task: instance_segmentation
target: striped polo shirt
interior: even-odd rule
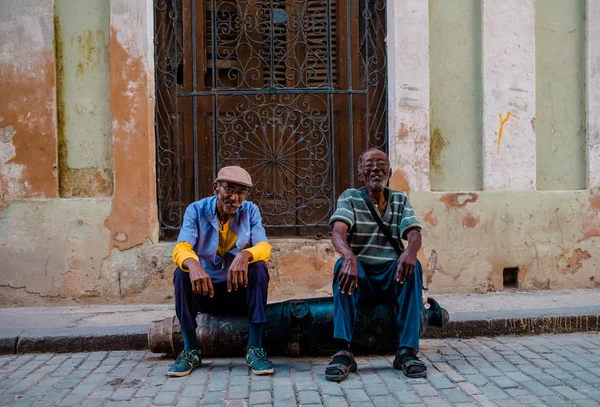
[[[330,219],[330,225],[337,221],[342,221],[350,227],[347,237],[353,252],[361,263],[365,265],[382,265],[397,260],[398,256],[369,210],[361,194],[362,189],[348,189],[339,197],[336,210]],[[404,193],[386,188],[388,197],[388,205],[382,217],[383,223],[390,229],[392,236],[396,239],[406,239],[407,230],[414,228],[421,230],[421,226],[415,215],[414,211]]]

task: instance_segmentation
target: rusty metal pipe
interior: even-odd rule
[[[329,355],[337,349],[333,340],[333,297],[293,300],[267,305],[267,321],[264,332],[263,344],[271,356],[310,356]],[[390,353],[396,351],[397,341],[394,305],[376,305],[360,304],[358,308],[356,328],[352,344],[353,350],[358,353]],[[247,344],[248,332],[248,321],[246,316],[231,316],[200,314],[197,317],[197,335],[203,354],[209,356],[240,356]],[[177,355],[183,348],[183,342],[178,321],[175,316],[150,323],[148,335],[150,352]],[[433,299],[429,298],[430,309],[422,308],[422,326],[440,326],[448,321],[448,314]]]

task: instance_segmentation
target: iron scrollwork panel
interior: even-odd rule
[[[253,95],[236,95],[219,98],[216,128],[219,165],[240,165],[249,171],[255,184],[250,197],[260,208],[265,226],[278,227],[327,225],[332,205],[330,179],[330,119],[327,95],[280,94],[276,95],[257,94]]]
[[[183,201],[182,197],[181,160],[181,146],[180,142],[181,126],[177,102],[178,68],[181,64],[183,53],[180,14],[180,0],[171,1],[155,1],[155,77],[156,87],[155,127],[157,174],[157,194],[159,213],[160,230],[162,235],[169,230],[175,231],[180,228],[182,221]]]
[[[353,140],[360,140],[360,146],[387,148],[387,65],[385,43],[385,0],[155,0],[155,33],[157,188],[161,236],[177,231],[182,222],[183,211],[200,189],[198,184],[211,177],[220,166],[235,163],[248,168],[257,183],[250,198],[260,205],[266,225],[274,229],[292,231],[305,226],[325,226],[333,209],[336,190],[351,187],[352,182],[333,165],[352,169],[356,159],[356,149],[348,152]],[[205,75],[191,86],[190,71]],[[189,177],[194,170],[199,177]],[[340,124],[339,117],[349,118]],[[334,100],[345,102],[334,106]]]
[[[293,88],[309,88],[333,86],[337,79],[337,45],[331,38],[337,37],[335,0],[329,8],[328,1],[318,0],[237,0],[212,0],[214,31],[210,36],[212,44],[206,44],[215,48],[213,65],[216,70],[216,83],[214,88],[223,89]]]
[[[369,147],[375,147],[387,151],[387,140],[388,136],[387,119],[387,55],[385,39],[386,35],[386,0],[360,0],[360,32],[361,80],[368,91],[367,96],[367,105],[365,121]]]

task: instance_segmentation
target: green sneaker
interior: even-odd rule
[[[201,365],[202,361],[200,352],[197,350],[182,350],[176,359],[174,364],[168,369],[167,375],[175,377],[181,377],[189,375],[193,369]]]
[[[260,375],[268,375],[273,373],[274,371],[272,364],[267,358],[267,355],[263,348],[259,348],[249,347],[246,352],[246,363],[250,368],[253,374]]]

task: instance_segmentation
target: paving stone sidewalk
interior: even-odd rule
[[[388,406],[406,405],[445,406],[600,406],[600,333],[579,333],[560,335],[432,340],[422,340],[422,350],[429,372],[428,379],[408,379],[390,366],[394,355],[356,358],[360,369],[341,384],[327,382],[324,378],[325,359],[273,359],[276,371],[274,376],[251,376],[242,359],[211,359],[186,378],[166,378],[165,372],[172,360],[143,351],[121,351],[69,354],[33,354],[0,356],[0,405],[21,406],[245,406]]]

